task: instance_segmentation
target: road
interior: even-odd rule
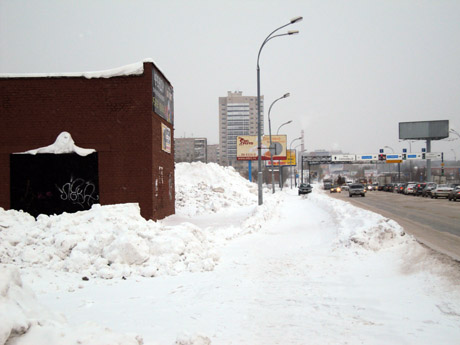
[[[381,214],[396,221],[404,228],[406,232],[415,236],[420,242],[437,251],[450,256],[454,259],[460,261],[460,202],[450,202],[444,198],[440,199],[436,199],[417,197],[379,191],[366,192],[366,197],[355,196],[350,198],[347,191],[340,193],[331,193],[330,196],[346,201],[348,201],[359,207]]]

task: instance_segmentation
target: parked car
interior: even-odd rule
[[[302,183],[299,186],[298,191],[298,195],[311,193],[313,188],[310,184]]]
[[[446,184],[443,184],[439,185],[431,191],[431,198],[445,197],[447,198],[451,190],[453,190],[453,188],[449,187],[451,186]]]
[[[415,194],[416,184],[414,183],[408,183],[404,190],[404,194],[407,195],[413,195]]]
[[[414,194],[415,196],[419,196],[422,195],[422,192],[425,187],[427,183],[418,183],[416,186]]]
[[[349,188],[349,197],[351,197],[354,195],[360,195],[363,197],[365,197],[366,190],[363,184],[351,184]]]
[[[422,197],[431,197],[431,193],[434,188],[436,188],[437,184],[433,182],[428,182],[422,191]]]
[[[330,190],[330,193],[340,193],[341,191],[341,187],[337,185],[333,185]]]
[[[454,187],[450,193],[449,192],[448,199],[449,201],[453,200],[454,202],[458,200],[456,199],[460,199],[460,187],[458,184],[455,188]]]

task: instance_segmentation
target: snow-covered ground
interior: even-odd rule
[[[460,264],[422,247],[394,221],[331,198],[318,189],[308,196],[299,197],[294,189],[287,188],[274,194],[267,188],[262,206],[257,206],[257,186],[243,179],[231,168],[224,168],[214,164],[182,163],[176,166],[177,214],[157,222],[143,220],[136,204],[95,206],[90,211],[56,216],[39,216],[37,220],[22,212],[0,210],[0,345],[81,344],[159,344],[163,345],[252,344],[460,344]]]

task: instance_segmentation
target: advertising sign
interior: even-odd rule
[[[406,122],[399,122],[399,139],[410,140],[410,139],[417,140],[423,140],[428,139],[437,140],[449,137],[449,120],[437,120],[435,121],[428,121]]]
[[[153,111],[160,116],[173,125],[174,120],[173,97],[173,88],[157,69],[153,65],[152,74],[152,82],[153,102],[152,100]]]
[[[162,150],[168,153],[171,153],[171,132],[170,128],[163,124],[161,126]]]
[[[288,148],[286,159],[282,160],[274,160],[273,162],[273,166],[295,166],[297,165],[296,158],[296,151],[294,150],[289,150]],[[269,159],[267,162],[267,166],[271,166],[271,162]]]
[[[258,140],[257,136],[237,136],[237,160],[258,160],[258,145],[257,147]],[[280,153],[273,155],[273,160],[279,160],[286,159],[286,154],[287,139],[286,135],[272,135],[272,144],[278,145]],[[261,150],[262,160],[270,160],[270,136],[263,136],[262,141]]]

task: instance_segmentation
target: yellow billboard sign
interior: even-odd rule
[[[273,166],[295,166],[297,165],[296,160],[296,150],[289,150],[288,148],[286,159],[282,160],[274,160],[273,162]],[[269,165],[271,164],[269,163],[268,163]]]
[[[258,140],[257,136],[238,136],[236,144],[237,148],[237,160],[258,160]],[[286,159],[287,135],[272,135],[272,144],[277,150],[273,156],[273,160]],[[262,141],[261,150],[262,160],[270,160],[270,156],[271,156],[269,148],[270,146],[270,136],[266,135],[262,137]]]

